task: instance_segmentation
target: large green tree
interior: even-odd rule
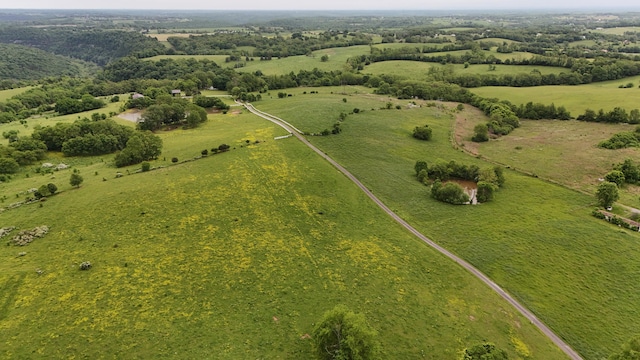
[[[362,314],[356,314],[343,305],[339,305],[325,313],[321,321],[314,327],[313,336],[316,352],[319,358],[325,360],[360,360],[377,359],[379,356],[379,344],[377,338],[377,332],[368,325]]]
[[[162,148],[162,141],[160,138],[149,131],[139,131],[130,136],[125,148],[121,152],[117,154],[114,160],[117,167],[121,167],[136,164],[141,162],[155,159],[160,155]]]
[[[612,206],[614,202],[618,200],[619,197],[618,186],[614,183],[606,181],[599,184],[596,192],[596,196],[600,205],[606,208]]]

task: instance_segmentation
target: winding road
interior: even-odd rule
[[[529,310],[521,304],[487,276],[472,265],[426,237],[390,209],[367,188],[353,175],[347,170],[326,154],[312,144],[303,136],[301,131],[282,119],[256,109],[252,104],[244,103],[245,108],[254,114],[278,125],[283,128],[296,137],[302,142],[335,167],[354,183],[372,200],[382,209],[397,222],[424,242],[441,253],[460,265],[487,285],[508,302],[552,341],[572,360],[582,360],[582,357],[540,320]]]

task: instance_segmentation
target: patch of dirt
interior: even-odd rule
[[[236,115],[243,113],[242,112],[241,110],[240,110],[234,110],[230,113]]]
[[[116,115],[120,118],[131,122],[137,123],[139,119],[140,119],[142,115],[142,111],[135,109],[134,110],[130,110],[123,113]]]

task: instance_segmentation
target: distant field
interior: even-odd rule
[[[403,217],[437,241],[473,263],[521,300],[583,355],[585,359],[596,360],[605,358],[631,336],[640,332],[640,325],[628,321],[631,312],[636,318],[640,313],[636,305],[640,300],[637,284],[640,280],[640,234],[624,231],[595,219],[589,214],[595,203],[595,198],[508,171],[506,187],[499,191],[494,202],[478,206],[452,206],[439,203],[428,197],[429,188],[416,182],[413,167],[416,160],[425,160],[429,163],[454,160],[467,164],[488,165],[452,148],[449,139],[453,119],[426,106],[409,109],[406,101],[391,101],[402,106],[402,110],[379,110],[375,102],[363,113],[349,115],[343,123],[343,132],[338,136],[313,137],[309,139],[352,172],[372,190]],[[265,101],[257,105],[260,109],[277,114],[295,125],[308,124],[320,127],[327,122],[325,113],[321,113],[330,99],[316,98],[322,106],[316,106],[316,100],[295,96],[290,98]],[[427,123],[434,129],[434,139],[428,142],[413,140],[410,134],[413,127]],[[382,105],[388,98],[366,95],[372,100]],[[347,97],[347,104],[356,103],[358,95]],[[301,113],[298,103],[306,105],[306,111]],[[335,95],[334,103],[339,105],[341,96]]]
[[[62,192],[43,203],[3,212],[3,223],[28,228],[47,223],[51,234],[23,248],[0,246],[1,358],[66,358],[108,353],[119,358],[198,358],[253,359],[260,358],[307,359],[312,357],[309,334],[323,312],[341,303],[362,314],[379,333],[384,358],[415,359],[426,355],[439,359],[455,359],[470,344],[488,340],[507,350],[511,358],[564,359],[563,354],[494,293],[461,268],[424,245],[390,219],[341,174],[294,138],[274,141],[272,137],[286,133],[281,128],[245,112],[213,115],[199,130],[161,132],[165,150],[154,166],[169,164],[163,157],[194,158],[203,149],[226,143],[233,147],[229,152],[141,174],[126,176],[138,166],[118,170],[108,165],[111,156],[89,158],[76,168],[86,180],[78,190],[66,184],[71,170],[56,172],[54,180],[49,176],[20,177],[0,188],[0,193],[13,199],[15,193],[45,182],[56,182]],[[90,261],[94,267],[85,273],[77,268],[81,261]],[[116,180],[116,170],[126,175]],[[424,113],[431,120],[435,113]]]
[[[595,40],[579,40],[581,41],[576,41],[569,43],[569,46],[572,47],[589,47],[594,46],[597,44]]]
[[[167,42],[168,38],[170,37],[174,37],[187,38],[192,35],[204,35],[202,34],[182,33],[169,34],[165,33],[163,34],[148,34],[149,37],[152,37],[157,39],[161,42]]]
[[[199,60],[204,59],[212,60],[221,66],[225,66],[225,60],[229,55],[158,55],[153,57],[145,58],[142,60],[152,61],[156,61],[162,59],[186,59],[191,58]]]
[[[607,34],[618,35],[622,35],[626,32],[640,32],[640,27],[617,27],[613,28],[597,29],[591,31],[598,32]]]
[[[15,89],[0,90],[0,101],[4,102],[5,101],[16,95],[20,94],[34,87],[32,86],[26,86],[28,87],[14,88]]]
[[[636,148],[613,150],[598,148],[597,144],[618,132],[634,130],[635,125],[618,125],[580,122],[576,121],[522,120],[521,127],[516,129],[510,134],[489,142],[479,144],[470,142],[474,125],[487,119],[474,120],[470,117],[467,122],[461,122],[458,127],[466,127],[466,132],[462,141],[463,146],[476,148],[474,152],[495,161],[557,182],[590,194],[594,193],[601,177],[612,169],[613,164],[622,162],[625,158],[640,159],[640,149]],[[621,191],[621,203],[639,208],[640,187],[628,186]]]
[[[421,49],[426,48],[441,48],[448,44],[430,43],[385,43],[381,44],[376,44],[372,46],[375,48],[382,49],[389,48],[393,49],[400,48],[417,48]]]
[[[616,107],[622,107],[629,111],[635,108],[640,108],[640,76],[611,81],[574,86],[546,86],[521,88],[499,87],[484,87],[471,89],[472,92],[485,97],[494,97],[511,101],[517,105],[532,101],[547,104],[553,103],[557,106],[565,106],[571,113],[575,117],[583,113],[587,109],[598,110],[602,108],[608,111]],[[624,85],[630,82],[634,84],[634,88],[622,89],[618,88],[619,85]]]
[[[489,65],[470,65],[466,68],[461,64],[452,64],[442,65],[438,63],[430,63],[414,61],[387,61],[374,63],[366,67],[362,72],[377,75],[386,74],[399,76],[414,79],[426,79],[429,70],[433,67],[439,68],[446,67],[453,69],[454,73],[459,74],[479,74],[494,75],[531,73],[533,70],[537,70],[544,74],[568,72],[567,69],[556,67],[533,66],[527,65],[496,65],[495,70],[489,71]]]
[[[101,113],[108,114],[111,112],[119,112],[119,109],[123,102],[118,103],[109,103],[103,108],[95,110],[79,113],[60,116],[53,116],[45,114],[43,117],[30,118],[26,120],[26,126],[17,121],[0,125],[0,133],[12,130],[18,130],[20,136],[26,136],[32,134],[34,126],[41,126],[54,125],[59,122],[67,123],[72,122],[80,118],[85,117],[90,118],[92,113]],[[8,140],[0,137],[0,144],[7,144]],[[118,120],[114,118],[117,121],[125,121],[123,120]],[[123,95],[120,99],[124,99]]]
[[[520,43],[519,41],[509,40],[511,39],[497,38],[482,38],[475,41],[480,42],[493,42],[501,44],[504,43],[510,44],[515,43]]]
[[[265,75],[283,75],[292,72],[296,73],[302,70],[311,70],[315,68],[325,71],[342,70],[348,58],[365,53],[369,53],[369,46],[357,46],[325,49],[316,51],[310,56],[302,55],[283,58],[277,58],[267,61],[261,61],[257,58],[250,62],[242,61],[247,65],[237,69],[240,72],[254,72],[258,70],[262,71]],[[220,66],[233,67],[236,62],[224,63],[228,55],[160,55],[144,59],[150,61],[156,61],[160,59],[182,59],[186,58],[203,59],[208,59],[214,61]],[[325,62],[320,61],[321,56],[325,54],[329,56],[329,60]],[[246,50],[252,50],[252,47],[246,47]]]

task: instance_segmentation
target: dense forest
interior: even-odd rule
[[[0,44],[0,79],[11,80],[36,80],[54,76],[68,76],[89,75],[97,71],[97,67],[93,65],[61,56],[52,54],[45,51],[20,45],[8,44]]]
[[[53,53],[95,63],[102,66],[115,59],[126,56],[148,57],[164,53],[166,48],[154,39],[133,31],[112,31],[96,29],[84,29],[17,27],[0,28],[0,43],[18,44],[33,47]]]

